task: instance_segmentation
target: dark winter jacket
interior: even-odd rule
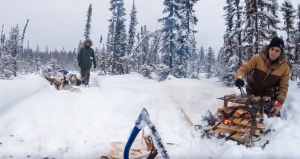
[[[77,57],[78,61],[78,63],[79,67],[84,68],[91,68],[92,66],[92,62],[94,66],[95,67],[96,67],[96,63],[94,51],[93,49],[89,47],[90,48],[85,47],[85,45],[88,41],[89,42],[91,47],[92,43],[91,40],[87,39],[84,43],[84,47],[81,48],[79,52]]]
[[[289,85],[289,81],[290,69],[287,63],[287,58],[286,53],[283,52],[278,58],[277,62],[271,63],[267,57],[268,53],[268,46],[263,46],[259,55],[255,55],[249,62],[241,66],[236,75],[235,80],[239,78],[244,79],[252,72],[253,72],[252,80],[249,84],[247,91],[248,94],[253,94],[257,96],[269,96],[273,100],[277,100],[284,103],[288,90]]]

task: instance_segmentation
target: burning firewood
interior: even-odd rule
[[[271,102],[271,97],[257,97],[252,95],[247,97],[243,97],[240,95],[230,94],[232,95],[227,95],[222,98],[218,98],[224,100],[224,104],[222,108],[218,108],[216,115],[218,116],[216,118],[218,122],[214,125],[211,125],[210,130],[213,135],[218,137],[222,136],[239,142],[249,147],[253,146],[254,137],[259,137],[261,131],[266,129],[266,125],[263,123],[264,119],[263,113],[266,105]]]

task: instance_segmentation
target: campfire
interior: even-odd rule
[[[235,140],[241,143],[249,142],[253,143],[255,137],[259,137],[262,131],[266,129],[266,125],[263,123],[264,119],[264,114],[263,116],[264,109],[264,105],[267,105],[271,101],[270,97],[254,97],[256,96],[243,97],[240,95],[231,94],[233,95],[228,95],[223,98],[224,102],[224,107],[217,110],[217,120],[216,124],[210,127],[212,134],[217,137],[225,137],[229,139]]]

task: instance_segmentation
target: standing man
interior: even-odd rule
[[[240,88],[244,86],[244,80],[249,74],[253,72],[252,80],[246,89],[248,95],[252,94],[256,96],[269,96],[272,100],[276,100],[275,104],[269,111],[272,117],[276,116],[280,116],[280,111],[285,100],[288,90],[289,85],[289,81],[290,69],[287,63],[287,57],[284,51],[284,41],[280,38],[276,37],[271,40],[270,44],[262,47],[260,55],[255,55],[249,62],[241,66],[236,75],[235,80],[235,85]]]
[[[85,84],[86,87],[89,87],[90,67],[91,69],[92,65],[93,62],[94,68],[96,68],[96,63],[94,51],[91,47],[92,45],[92,41],[90,39],[86,39],[84,43],[84,47],[81,48],[79,52],[77,57],[78,61],[78,65],[81,69],[81,71],[82,83]]]

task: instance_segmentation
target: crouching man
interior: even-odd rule
[[[240,88],[244,86],[244,80],[249,74],[253,72],[252,80],[246,89],[248,95],[252,94],[256,96],[269,96],[272,100],[276,100],[274,106],[269,110],[271,117],[278,116],[280,117],[280,111],[285,100],[287,95],[289,85],[289,81],[290,69],[287,63],[287,57],[284,51],[284,41],[280,38],[276,37],[271,40],[270,44],[261,48],[261,52],[259,55],[255,55],[249,62],[241,66],[237,72],[235,79],[235,85]]]

